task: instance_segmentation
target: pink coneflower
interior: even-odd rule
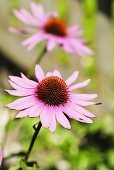
[[[48,72],[45,76],[43,71],[39,65],[36,65],[35,69],[35,73],[36,77],[38,80],[38,82],[36,82],[27,78],[24,74],[21,74],[21,77],[12,76],[8,77],[11,79],[9,81],[10,85],[16,90],[5,90],[10,94],[16,96],[24,96],[20,99],[17,99],[17,100],[5,106],[11,109],[20,110],[20,111],[16,116],[16,118],[20,118],[28,116],[29,117],[36,117],[40,116],[40,120],[42,124],[45,128],[49,128],[52,133],[56,130],[56,121],[58,121],[64,128],[71,129],[71,126],[68,117],[72,119],[74,119],[80,122],[90,123],[94,122],[89,118],[92,118],[97,117],[96,116],[84,108],[83,107],[83,106],[87,106],[95,104],[96,103],[87,101],[95,98],[98,96],[95,94],[78,94],[78,89],[79,89],[87,85],[90,81],[90,79],[87,80],[77,84],[71,85],[77,78],[78,76],[78,71],[76,71],[65,81],[58,70],[56,70],[53,72]],[[77,93],[73,93],[73,90],[77,90]]]
[[[3,157],[3,152],[0,148],[0,166],[1,168]]]
[[[32,28],[24,29],[26,30],[15,28],[10,28],[9,30],[18,34],[29,33],[33,34],[31,36],[31,37],[22,42],[22,45],[27,47],[28,50],[32,50],[37,44],[44,40],[47,40],[47,51],[49,51],[51,50],[57,45],[61,46],[66,52],[79,55],[81,56],[88,55],[92,55],[92,50],[90,50],[87,46],[86,48],[87,43],[86,41],[81,39],[82,34],[83,34],[79,27],[79,25],[77,24],[73,26],[69,27],[67,25],[62,19],[60,19],[57,13],[58,12],[47,12],[45,15],[43,7],[41,4],[37,4],[33,2],[31,2],[30,4],[31,12],[33,13],[30,13],[26,10],[22,8],[19,10],[14,10],[14,13],[17,18],[22,22],[25,24],[32,26]]]

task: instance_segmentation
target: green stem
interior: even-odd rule
[[[43,58],[45,53],[46,53],[47,49],[46,51],[46,47],[44,47],[44,48],[41,52],[33,65],[31,69],[28,73],[27,77],[31,78],[33,76],[34,72],[35,65],[40,63],[42,59]]]
[[[31,140],[31,142],[29,146],[28,150],[25,156],[25,161],[27,164],[28,160],[28,159],[33,147],[37,137],[42,126],[40,121],[38,125],[35,129],[35,131]]]

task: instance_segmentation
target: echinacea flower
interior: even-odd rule
[[[83,106],[87,106],[95,104],[95,102],[90,102],[89,100],[96,98],[98,96],[95,94],[78,94],[78,89],[79,89],[87,85],[90,81],[90,79],[87,80],[73,85],[71,84],[77,79],[78,75],[78,71],[76,71],[65,81],[62,77],[62,76],[58,70],[56,70],[53,72],[48,72],[45,76],[43,71],[39,65],[36,65],[35,69],[35,73],[36,77],[38,80],[38,82],[28,79],[25,75],[21,73],[21,77],[11,76],[9,76],[10,80],[9,81],[10,85],[15,89],[13,90],[5,90],[11,95],[18,96],[22,96],[22,98],[18,99],[15,101],[5,106],[11,109],[19,110],[20,112],[15,116],[16,118],[31,117],[36,117],[40,116],[40,120],[42,125],[46,128],[49,128],[52,133],[56,130],[56,121],[58,121],[64,128],[71,129],[71,126],[69,121],[68,118],[74,119],[80,122],[90,123],[94,122],[89,118],[93,118],[96,117],[94,114],[84,108],[83,107]],[[73,90],[77,90],[77,93],[73,93]]]
[[[47,40],[47,44],[46,45],[47,51],[50,51],[51,50],[57,45],[61,46],[64,50],[65,51],[69,53],[76,54],[81,56],[88,55],[92,55],[93,53],[87,46],[86,47],[87,43],[86,41],[81,39],[80,37],[81,37],[83,33],[80,29],[78,24],[74,25],[75,26],[68,27],[66,23],[61,19],[59,17],[57,12],[50,12],[44,13],[44,10],[42,5],[40,4],[36,4],[35,2],[32,2],[30,3],[31,13],[30,13],[22,7],[20,10],[14,10],[14,13],[17,18],[22,22],[28,25],[33,27],[24,30],[24,29],[13,28],[9,28],[10,32],[14,32],[18,34],[23,34],[25,33],[32,34],[30,37],[22,42],[22,45],[27,47],[28,50],[32,50],[37,44],[44,40]]]
[[[0,166],[1,168],[3,157],[3,152],[1,148],[0,150]]]

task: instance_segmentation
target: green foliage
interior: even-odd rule
[[[31,165],[33,166],[29,166],[22,160],[20,160],[20,161],[17,165],[10,168],[9,170],[40,170],[39,167],[35,164]]]

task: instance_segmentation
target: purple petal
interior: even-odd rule
[[[89,80],[86,80],[82,82],[72,86],[69,88],[70,91],[75,90],[79,88],[85,87],[86,86],[90,83],[91,79],[87,79]]]
[[[71,129],[71,126],[69,121],[63,113],[59,111],[56,111],[56,116],[57,120],[64,128]]]
[[[37,78],[39,82],[43,80],[45,78],[44,73],[42,69],[39,65],[36,65],[35,69],[35,73],[36,77]]]
[[[73,83],[75,80],[76,82],[76,80],[78,77],[79,72],[77,71],[76,71],[65,81],[67,85],[69,85]]]
[[[33,96],[29,96],[25,97],[18,99],[11,103],[5,106],[11,109],[20,110],[22,110],[32,106],[33,105],[37,102],[37,99]]]

